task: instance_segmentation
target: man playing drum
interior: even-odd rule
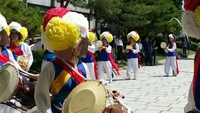
[[[45,40],[44,45],[48,50],[52,50],[58,57],[54,60],[49,62],[42,70],[40,76],[37,81],[35,93],[35,98],[36,104],[40,113],[61,113],[62,105],[65,99],[75,86],[84,81],[84,78],[81,72],[82,70],[78,69],[77,66],[78,60],[77,56],[85,56],[87,52],[88,42],[88,22],[86,18],[82,15],[74,12],[70,12],[67,8],[55,8],[48,10],[44,17],[43,22],[43,27],[44,37],[41,37]],[[52,95],[50,99],[49,93]]]

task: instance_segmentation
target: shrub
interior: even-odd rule
[[[41,69],[41,66],[43,58],[43,52],[38,50],[39,51],[33,51],[33,59],[34,57],[33,63],[30,69],[30,72],[35,73],[40,73]]]

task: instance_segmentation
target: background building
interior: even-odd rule
[[[60,7],[60,2],[57,2],[61,0],[18,0],[26,3],[26,7],[28,8],[29,7],[39,7],[42,13],[44,13],[49,9],[55,7]],[[89,9],[82,8],[73,6],[74,5],[69,4],[67,8],[71,10],[72,11],[76,12],[81,13],[88,19],[89,23],[89,28],[92,29],[93,29],[95,25],[95,21],[92,15],[93,15],[91,10]],[[84,1],[87,2],[87,0]]]

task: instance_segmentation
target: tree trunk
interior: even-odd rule
[[[99,28],[98,30],[99,26],[98,27],[99,23],[98,25],[100,17],[98,9],[96,9],[94,10],[95,16],[95,30],[98,40],[100,39],[100,32],[98,32]]]
[[[70,1],[71,0],[61,0],[61,2],[60,7],[64,7],[65,8],[69,5]]]

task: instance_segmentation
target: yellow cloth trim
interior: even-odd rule
[[[63,86],[68,80],[71,76],[67,71],[63,70],[57,77],[52,84],[50,90],[51,94],[56,94],[61,90]]]
[[[14,43],[17,47],[23,43],[20,41],[18,41]]]
[[[2,47],[0,47],[0,54],[2,51]]]
[[[199,6],[195,9],[195,13],[194,14],[197,20],[199,25],[200,25],[200,6]]]
[[[42,50],[43,54],[46,50],[46,48],[43,48]]]
[[[136,42],[132,43],[131,42],[130,46],[133,46],[135,43]]]

